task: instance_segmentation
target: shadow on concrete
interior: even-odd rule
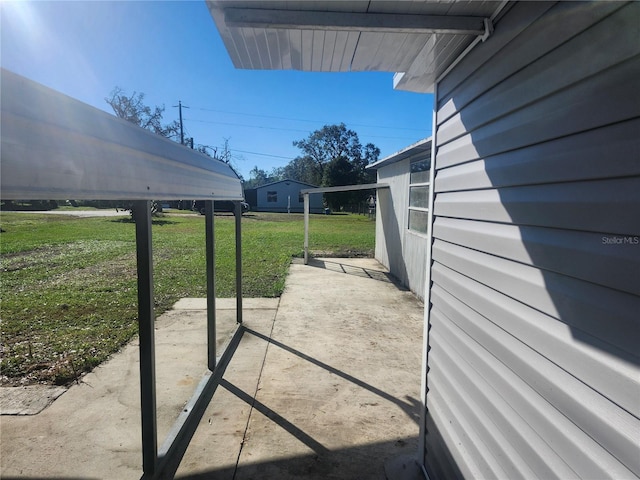
[[[309,447],[317,454],[327,455],[329,450],[309,435],[299,428],[249,394],[222,378],[220,385],[249,405],[252,409],[256,409],[260,413],[274,422],[286,431]]]
[[[19,477],[12,477],[14,476],[4,477],[3,475],[2,479],[5,480],[98,480],[100,479],[89,477],[72,477],[50,476],[26,477],[21,476]]]
[[[348,480],[377,479],[382,480],[386,478],[382,456],[389,456],[389,452],[394,452],[391,456],[400,455],[414,452],[417,444],[417,437],[411,437],[384,442],[365,444],[354,447],[335,450],[320,454],[316,452],[311,454],[243,465],[214,468],[193,474],[182,475],[175,477],[184,480],[227,480],[232,478],[237,479],[284,479],[301,478],[315,480],[330,478]]]
[[[157,470],[154,475],[143,475],[141,479],[173,478],[203,417],[204,413],[221,381],[224,374],[239,345],[245,330],[240,324],[229,343],[221,355],[213,372],[207,372],[204,376],[191,399],[184,408],[183,412],[174,425],[159,452]]]
[[[308,266],[319,268],[341,273],[362,277],[393,284],[399,289],[403,291],[407,291],[406,287],[402,285],[399,279],[387,272],[359,267],[339,262],[314,258],[309,258],[308,262]]]
[[[366,465],[383,454],[388,457],[390,451],[394,457],[400,454],[411,453],[417,444],[417,438],[403,439],[385,443],[368,445],[336,451],[331,451],[298,427],[248,393],[223,378],[224,374],[244,335],[249,334],[287,351],[397,405],[413,421],[418,424],[420,416],[420,401],[407,395],[406,402],[352,376],[269,337],[246,327],[240,324],[229,344],[221,356],[214,372],[208,372],[203,378],[193,396],[176,422],[160,450],[157,470],[154,475],[142,475],[142,480],[174,478],[192,439],[218,387],[221,386],[272,421],[313,450],[315,454],[242,467],[258,474],[260,478],[282,478],[280,474],[293,475],[301,475],[307,478],[322,478],[329,474],[338,478],[363,478],[359,477],[341,476],[335,470],[340,463],[349,464],[356,459]],[[235,478],[237,466],[216,469],[199,474],[180,477],[192,479],[207,478]],[[382,472],[380,478],[385,478]]]
[[[289,346],[253,330],[246,328],[246,332],[264,340],[275,346],[283,349],[292,354],[352,383],[375,394],[386,400],[395,404],[402,409],[408,417],[418,424],[420,417],[420,401],[411,397],[407,397],[407,402],[401,400],[344,372],[305,354]]]

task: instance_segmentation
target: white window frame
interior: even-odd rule
[[[417,159],[410,162],[409,175],[408,209],[407,220],[407,230],[418,235],[428,235],[428,225],[429,221],[428,219],[429,207],[421,207],[411,206],[411,189],[414,187],[428,187],[427,203],[431,193],[431,181],[411,183],[411,165],[421,162],[427,162],[431,163],[431,158],[423,158],[421,159]],[[410,222],[411,211],[424,212],[427,216],[423,231],[412,228]],[[426,172],[428,172],[428,178],[430,178],[430,172],[432,165],[430,167]]]

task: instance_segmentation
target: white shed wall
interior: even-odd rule
[[[378,169],[377,178],[378,183],[385,183],[389,185],[389,189],[382,189],[378,190],[376,222],[375,258],[406,286],[408,281],[403,254],[404,250],[404,232],[407,222],[409,182],[409,159]]]
[[[408,219],[410,172],[411,157],[406,159],[383,167],[378,168],[378,182],[388,184],[390,188],[378,190],[376,225],[376,237],[375,256],[378,261],[389,269],[391,274],[398,278],[400,282],[423,300],[426,265],[426,259],[428,240],[426,236],[408,230]]]
[[[431,479],[478,478],[638,478],[640,474],[640,358],[637,351],[640,344],[640,141],[640,37],[640,3],[582,3],[521,2],[509,7],[489,40],[477,47],[437,85],[434,231],[426,406],[425,463]]]

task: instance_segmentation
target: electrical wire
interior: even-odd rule
[[[196,108],[193,110],[210,111],[210,112],[223,113],[233,115],[249,116],[253,117],[275,119],[285,120],[318,124],[319,123],[323,123],[328,124],[333,122],[318,120],[304,119],[289,117],[278,116],[238,112],[234,112],[207,108]],[[405,127],[399,127],[379,125],[349,123],[348,124],[355,127],[378,128],[398,130],[409,130],[423,132],[424,129]]]
[[[286,131],[290,131],[306,133],[310,133],[309,130],[305,130],[292,128],[276,127],[242,124],[218,121],[203,120],[184,117],[184,121],[188,121],[202,123],[223,125],[240,127],[273,130]],[[394,139],[401,140],[414,140],[414,137],[401,137],[395,136],[373,135],[369,135],[367,136],[378,138]]]

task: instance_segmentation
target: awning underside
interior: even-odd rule
[[[503,2],[495,1],[431,2],[383,1],[378,0],[265,2],[208,0],[208,6],[234,65],[244,69],[274,69],[334,72],[363,71],[385,71],[398,73],[394,79],[394,88],[422,92],[431,92],[434,81],[477,36],[485,35],[488,25],[486,21]]]

